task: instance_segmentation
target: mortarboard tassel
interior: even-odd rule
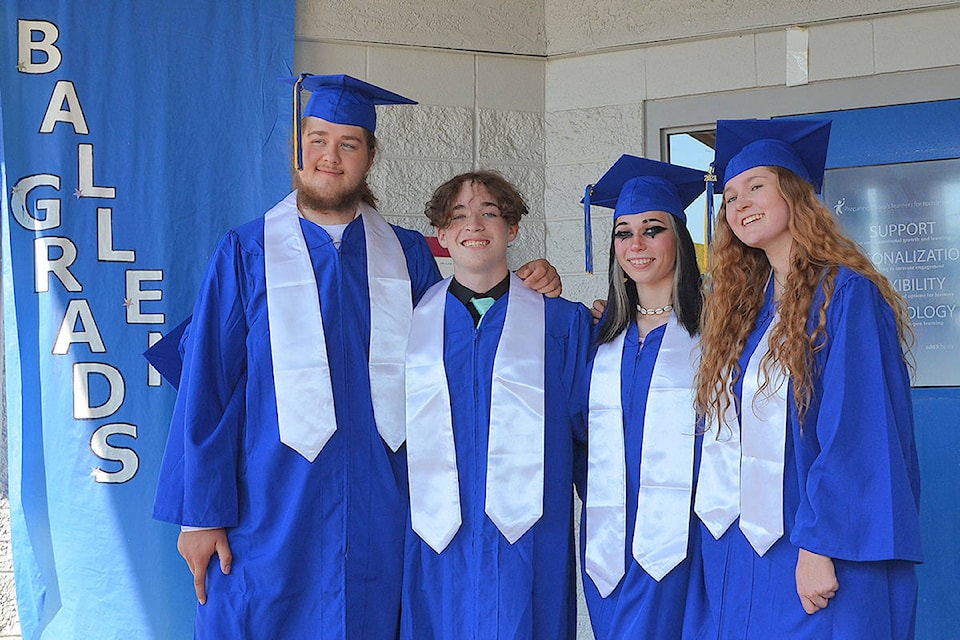
[[[712,236],[714,212],[714,186],[717,180],[712,165],[704,177],[706,184],[706,234],[705,232],[706,243],[708,250],[712,240]]]
[[[302,133],[300,125],[301,115],[301,87],[304,79],[311,74],[300,74],[294,85],[294,105],[293,112],[294,120],[293,124],[294,138],[294,152],[297,171],[302,171],[303,167],[302,156]]]
[[[585,269],[586,273],[593,274],[592,255],[592,235],[590,206],[590,199],[592,192],[593,185],[587,185],[585,191],[583,199],[584,209],[585,251]]]

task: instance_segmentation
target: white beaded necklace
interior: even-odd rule
[[[646,308],[639,304],[637,304],[637,311],[642,315],[660,315],[670,311],[674,308],[672,304],[668,304],[658,308],[652,309]]]

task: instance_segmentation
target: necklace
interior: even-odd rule
[[[637,311],[642,315],[660,315],[670,311],[674,308],[672,304],[668,304],[658,308],[653,309],[649,309],[642,306],[643,305],[637,304]]]
[[[771,269],[771,274],[768,283],[765,287],[768,286],[770,281],[773,281],[775,284],[774,293],[773,295],[774,301],[779,301],[783,296],[785,289],[785,280],[780,280],[777,276],[776,272]]]

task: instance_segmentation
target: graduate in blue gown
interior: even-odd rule
[[[262,217],[226,233],[209,262],[189,326],[182,337],[183,361],[178,394],[154,506],[154,517],[182,525],[178,547],[193,573],[198,600],[195,634],[198,639],[394,639],[398,633],[404,525],[408,516],[403,414],[403,364],[413,303],[441,277],[422,234],[389,225],[377,212],[365,178],[375,156],[375,104],[404,104],[412,101],[345,75],[295,77],[297,101],[300,87],[313,91],[297,133],[295,190]]]
[[[908,639],[914,636],[917,589],[915,563],[922,560],[918,514],[919,478],[906,351],[911,335],[904,301],[849,238],[815,194],[821,188],[830,121],[719,121],[715,167],[724,199],[710,256],[711,285],[706,298],[701,340],[703,346],[697,400],[707,416],[695,509],[703,522],[704,574],[712,617],[709,639]]]
[[[700,274],[684,211],[704,190],[704,172],[624,154],[592,188],[589,203],[613,208],[608,296],[591,361],[588,434],[588,457],[581,534],[584,558],[583,586],[596,639],[649,638],[665,640],[695,637],[704,608],[697,526],[691,510],[698,438],[692,391],[699,349],[697,339],[701,306]]]
[[[455,264],[455,276],[432,287],[415,310],[407,357],[407,444],[411,515],[405,543],[401,637],[410,640],[483,639],[558,640],[575,638],[575,565],[572,520],[573,435],[577,417],[576,388],[582,378],[589,341],[590,317],[586,307],[561,299],[549,299],[525,290],[507,270],[507,246],[515,237],[526,206],[514,187],[493,171],[460,175],[438,188],[426,211]]]

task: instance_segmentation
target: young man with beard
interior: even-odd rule
[[[365,179],[375,157],[376,104],[409,104],[413,101],[345,75],[295,77],[296,101],[301,88],[313,91],[296,136],[296,190],[260,218],[231,230],[222,240],[208,266],[189,327],[184,334],[182,374],[154,509],[154,517],[182,525],[178,548],[192,571],[198,599],[195,638],[240,639],[284,638],[394,639],[398,629],[407,483],[404,450],[404,358],[413,305],[440,276],[422,234],[389,225],[378,213]],[[540,264],[524,269],[528,285],[560,293],[555,271]]]

